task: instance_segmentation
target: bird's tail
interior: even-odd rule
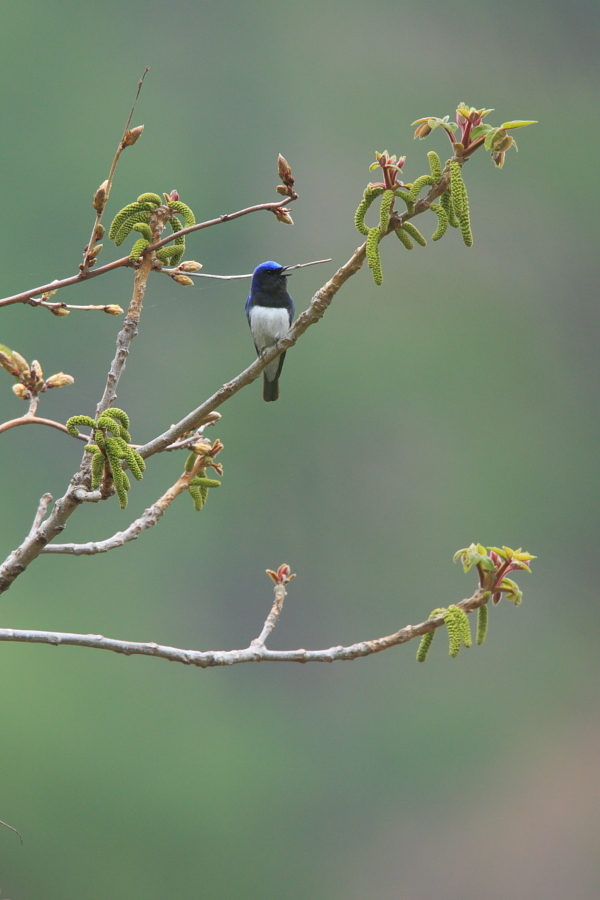
[[[269,381],[266,376],[266,374],[263,374],[263,399],[267,402],[279,400],[279,380],[278,376],[274,381]]]

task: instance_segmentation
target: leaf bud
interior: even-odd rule
[[[30,368],[31,378],[37,381],[43,382],[43,373],[42,368],[38,360],[33,360]]]
[[[21,383],[13,384],[12,390],[20,399],[27,400],[31,397],[29,390]]]
[[[194,284],[192,279],[185,275],[173,275],[172,277],[174,281],[181,285],[186,286],[190,286]]]
[[[119,305],[113,304],[112,305],[108,305],[104,307],[104,312],[111,315],[121,315],[124,311]]]
[[[144,129],[144,125],[138,126],[130,130],[126,131],[122,144],[123,148],[134,145],[142,134]]]
[[[189,261],[185,261],[179,264],[178,269],[184,272],[196,272],[203,268],[202,264],[195,261],[191,260]]]
[[[62,372],[59,372],[49,377],[46,381],[46,388],[57,388],[69,385],[74,383],[74,377]]]
[[[292,176],[291,169],[286,159],[280,154],[278,156],[278,174],[283,184],[288,187],[292,187],[294,183],[294,179]]]
[[[11,354],[15,364],[17,371],[13,373],[21,376],[28,374],[29,370],[29,365],[25,359],[16,351],[12,350]]]
[[[94,240],[98,240],[102,239],[105,233],[105,226],[100,223],[98,223],[95,230],[94,236]]]
[[[12,375],[18,375],[18,371],[11,350],[7,347],[3,345],[0,345],[0,365],[8,372]]]
[[[287,224],[293,225],[294,223],[292,218],[290,214],[290,210],[284,207],[273,209],[273,211],[278,221]]]
[[[51,307],[48,307],[53,315],[59,317],[63,317],[69,315],[70,311],[62,306],[55,306]]]
[[[108,180],[105,180],[99,187],[94,195],[93,200],[93,207],[96,211],[100,212],[103,210],[107,200],[107,196]]]

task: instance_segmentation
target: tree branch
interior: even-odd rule
[[[340,645],[321,650],[307,650],[303,649],[276,651],[267,649],[258,639],[245,649],[224,651],[201,651],[181,649],[149,642],[140,643],[106,638],[104,636],[8,629],[0,629],[0,641],[35,643],[78,646],[110,651],[126,655],[147,655],[202,668],[207,668],[253,662],[292,662],[301,663],[347,661],[381,652],[407,642],[444,626],[444,617],[440,614],[417,625],[409,625],[390,635],[345,646]],[[489,598],[489,594],[479,590],[470,598],[455,604],[468,614],[485,604]]]
[[[8,430],[14,427],[30,424],[37,424],[49,426],[72,436],[63,424],[56,421],[27,414],[21,417],[0,424],[0,433]],[[87,442],[90,438],[84,434],[78,433],[76,437],[81,440]]]
[[[90,269],[62,279],[57,279],[49,283],[0,300],[0,308],[17,303],[29,303],[32,298],[49,291],[55,291],[107,273],[121,267],[135,267],[128,255],[101,267]],[[256,205],[200,223],[181,230],[166,237],[159,242],[154,243],[148,248],[149,252],[160,248],[180,236],[229,221],[262,210],[268,210],[272,211],[279,208],[291,199],[287,198],[283,201]],[[40,306],[35,301],[32,306]]]
[[[45,554],[49,553],[79,555],[93,555],[121,547],[126,543],[137,539],[141,533],[156,524],[176,497],[188,489],[191,479],[197,474],[203,463],[203,458],[200,454],[192,470],[183,474],[164,494],[124,531],[117,533],[103,541],[78,544],[73,543],[61,544],[49,544],[43,547],[40,552]],[[95,495],[100,499],[100,492],[89,492]]]

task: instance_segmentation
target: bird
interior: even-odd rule
[[[291,325],[294,313],[294,305],[291,297],[287,291],[287,277],[286,272],[288,268],[273,261],[267,261],[257,266],[253,273],[250,292],[245,304],[245,310],[257,353],[260,356],[264,350],[276,345]],[[279,380],[286,353],[284,352],[267,365],[263,373],[263,399],[267,402],[279,400]]]

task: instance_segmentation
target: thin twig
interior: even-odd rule
[[[238,280],[252,278],[253,273],[238,275],[218,275],[196,272],[192,272],[185,270],[185,274],[194,277],[224,280]],[[286,272],[297,269],[309,266],[329,262],[333,260],[330,258],[291,266],[285,268]],[[171,269],[162,268],[160,272],[171,275],[181,272],[181,268],[178,267]]]
[[[101,208],[96,211],[96,215],[91,235],[90,240],[84,252],[83,263],[81,269],[82,274],[85,276],[89,270],[90,260],[93,255],[92,251],[98,239],[97,228],[101,221],[104,211],[107,200],[108,201],[113,181],[116,168],[121,155],[126,146],[125,141],[127,134],[137,103],[145,77],[149,70],[147,66],[138,84],[136,94],[120,141],[112,163],[106,183],[105,192],[105,201]]]
[[[21,835],[19,831],[15,828],[7,823],[1,820],[0,821],[0,825],[2,825],[17,834],[20,840],[21,844],[23,844],[23,840]]]
[[[41,524],[47,511],[49,505],[53,499],[52,495],[49,493],[45,493],[40,499],[37,511],[29,533],[28,537],[32,537],[35,533]]]
[[[137,539],[142,532],[155,525],[175,499],[179,495],[188,489],[191,479],[196,476],[203,463],[203,456],[199,455],[192,470],[183,474],[154,504],[145,510],[143,514],[125,529],[102,541],[79,544],[72,543],[62,544],[48,544],[42,549],[41,553],[80,555],[94,555],[106,552],[121,547],[126,543]],[[98,495],[97,500],[101,499],[100,491],[89,492],[89,499],[93,499],[91,494]],[[80,489],[77,493],[78,498],[88,499],[88,497],[81,497],[83,493]]]
[[[62,423],[52,420],[35,416],[26,415],[0,424],[0,433],[15,427],[23,425],[36,424],[49,426],[86,442],[89,441],[89,436],[79,433],[73,436]]]
[[[70,645],[111,651],[126,655],[146,655],[205,668],[253,662],[292,662],[301,663],[347,661],[381,652],[414,639],[443,626],[445,617],[440,614],[415,626],[409,625],[390,635],[345,646],[340,645],[321,650],[271,650],[262,645],[253,642],[246,649],[223,651],[201,651],[181,649],[149,642],[140,643],[106,638],[102,635],[49,632],[0,628],[0,641],[13,642],[42,643],[54,645]],[[485,604],[489,599],[489,593],[478,590],[472,597],[461,601],[456,605],[468,614]]]
[[[229,214],[225,214],[214,219],[183,228],[180,230],[165,237],[161,240],[150,245],[149,250],[152,251],[159,249],[174,240],[186,235],[197,231],[233,220],[253,212],[264,210],[272,212],[297,199],[297,195],[278,202],[260,204]]]
[[[274,586],[274,600],[273,605],[265,622],[262,630],[259,636],[251,642],[251,647],[264,647],[267,639],[275,627],[277,623],[282,610],[283,603],[287,594],[284,583],[276,583]]]

